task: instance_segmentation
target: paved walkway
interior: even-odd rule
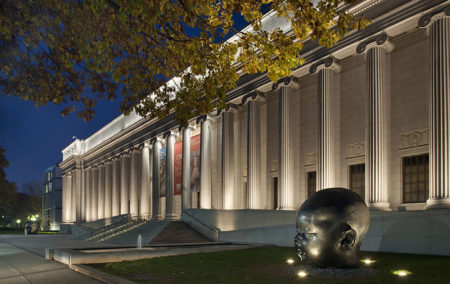
[[[78,248],[98,247],[98,244],[72,240],[56,235],[0,235],[0,284],[21,283],[73,283],[78,284],[103,283],[99,281],[88,277],[72,270],[65,265],[61,263],[45,259],[45,247],[57,247],[61,248],[65,247]]]

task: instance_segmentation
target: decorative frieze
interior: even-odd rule
[[[309,153],[305,153],[304,156],[304,166],[318,165],[317,164],[317,154],[316,152],[313,152]]]
[[[279,165],[278,160],[272,160],[270,166],[271,172],[275,172],[278,171],[279,167]]]
[[[423,130],[418,130],[406,132],[400,134],[399,143],[399,149],[403,149],[417,147],[427,145],[429,144],[429,129],[421,129]]]
[[[358,143],[347,144],[346,147],[346,158],[349,159],[349,158],[362,157],[365,155],[365,146],[364,142],[356,142]]]

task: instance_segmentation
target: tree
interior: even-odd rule
[[[40,214],[41,210],[41,196],[40,183],[37,181],[30,181],[23,184],[22,189],[22,193],[19,193],[17,204],[16,209],[15,207],[14,214],[16,218],[25,219],[31,215]]]
[[[349,30],[364,27],[368,20],[347,13],[345,8],[359,0],[319,0],[315,1],[297,0],[144,0],[131,1],[127,0],[3,0],[0,4],[0,90],[4,93],[32,101],[39,106],[51,102],[64,106],[63,115],[76,111],[78,117],[88,120],[93,117],[98,99],[115,99],[122,95],[121,111],[128,115],[133,109],[143,116],[163,117],[175,110],[180,123],[190,118],[225,106],[226,93],[235,87],[239,71],[251,73],[266,72],[273,82],[290,75],[293,68],[300,66],[304,62],[299,53],[305,40],[309,38],[329,47],[341,39]],[[261,21],[263,14],[260,7],[267,5],[281,17],[290,22],[293,31],[286,33],[279,29],[268,31],[262,29]],[[241,32],[235,31],[233,18],[240,14],[249,24],[251,29]],[[179,76],[176,86],[168,83],[168,78]],[[233,41],[223,41],[232,35],[236,35]]]
[[[0,145],[0,216],[0,222],[4,225],[11,221],[17,200],[18,196],[16,184],[7,180],[6,179],[6,174],[3,169],[9,167],[9,163],[4,155],[5,151]]]

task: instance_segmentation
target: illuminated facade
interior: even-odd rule
[[[373,20],[366,30],[353,32],[330,50],[308,41],[302,52],[307,62],[294,71],[291,77],[274,84],[264,75],[242,75],[237,87],[228,94],[228,107],[224,110],[196,118],[186,127],[180,127],[173,119],[173,115],[161,120],[144,119],[134,114],[118,117],[85,140],[76,140],[63,150],[63,161],[59,164],[63,171],[63,223],[86,222],[124,214],[141,219],[170,220],[179,219],[183,208],[221,209],[228,210],[237,209],[296,210],[312,191],[329,187],[349,187],[360,193],[373,210],[408,211],[450,207],[450,99],[450,7],[448,1],[401,1],[367,0],[349,9],[356,14],[364,14]],[[272,12],[264,16],[263,25],[268,28],[281,25]]]
[[[47,169],[46,169],[42,176],[42,213],[41,217],[43,230],[49,230],[56,231],[60,229],[60,224],[62,220],[62,185],[61,170],[58,166],[53,166]]]

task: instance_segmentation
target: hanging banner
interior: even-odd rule
[[[166,195],[166,148],[162,148],[160,151],[160,175],[160,197],[165,197]]]
[[[174,144],[174,189],[174,195],[180,195],[182,190],[182,142],[179,142]]]
[[[191,171],[190,176],[190,184],[191,192],[200,192],[200,135],[196,135],[196,136],[191,137],[190,144],[190,167]]]

